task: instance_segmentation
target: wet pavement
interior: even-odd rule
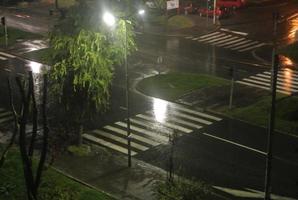
[[[266,143],[266,129],[247,124],[236,120],[229,119],[206,110],[173,103],[154,98],[147,97],[132,89],[131,94],[131,106],[132,130],[134,138],[134,163],[150,163],[148,169],[141,164],[135,164],[133,170],[126,169],[126,141],[125,90],[124,69],[117,68],[112,93],[110,111],[98,117],[96,121],[87,128],[91,131],[84,136],[90,141],[94,140],[111,150],[113,156],[85,158],[95,161],[90,165],[81,166],[85,159],[74,159],[67,155],[63,159],[75,162],[71,167],[63,163],[56,164],[67,172],[77,176],[87,182],[113,193],[117,193],[121,199],[130,198],[144,198],[142,192],[150,195],[147,185],[151,185],[154,180],[164,176],[163,170],[151,171],[152,165],[165,169],[169,151],[168,136],[174,132],[179,133],[176,149],[176,173],[182,176],[193,177],[205,180],[215,186],[246,191],[250,190],[263,191],[263,186],[265,161],[264,150]],[[267,84],[270,67],[268,56],[272,48],[270,27],[271,13],[275,6],[266,8],[259,20],[251,15],[263,8],[257,7],[241,10],[230,20],[222,21],[221,26],[230,30],[212,30],[212,35],[195,31],[191,35],[185,30],[189,36],[182,34],[177,37],[168,37],[158,34],[138,33],[137,38],[139,49],[130,59],[130,69],[131,85],[145,77],[172,71],[204,73],[230,79],[230,68],[235,67],[237,71],[236,80],[253,79],[261,73],[263,78],[261,85]],[[294,150],[298,145],[297,138],[277,133],[275,148],[276,156],[272,192],[277,195],[298,198],[296,182],[298,178],[297,171],[297,158]],[[0,60],[1,68],[1,96],[7,97],[6,87],[2,80],[6,78],[9,71],[11,77],[25,74],[27,70],[33,70],[38,74],[44,66],[19,57],[14,54],[9,54],[15,58],[8,57],[4,60]],[[20,41],[20,46],[11,48],[11,52],[22,53],[38,48],[44,48],[47,44],[43,41]],[[296,17],[280,23],[283,28],[279,34],[281,40],[286,36],[294,33]],[[230,41],[215,41],[219,35],[244,42],[240,48]],[[284,80],[292,80],[292,86],[296,85],[297,71],[292,71]],[[256,95],[263,95],[267,91],[260,88],[253,94],[240,88],[242,92],[250,94],[252,99]],[[284,14],[287,10],[291,14],[296,8],[284,3],[280,9]],[[214,97],[214,102],[208,100],[209,96],[205,99],[212,105],[226,100]],[[157,65],[157,59],[161,55],[164,61],[161,65]],[[228,42],[229,48],[225,48],[218,42]],[[253,50],[264,60],[258,59],[252,54]],[[239,31],[248,35],[239,35],[234,31]],[[293,38],[288,37],[287,41],[291,42]],[[86,177],[79,177],[84,173]],[[235,195],[230,199],[237,199]],[[261,28],[256,30],[256,26]]]

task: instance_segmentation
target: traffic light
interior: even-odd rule
[[[1,17],[1,23],[4,27],[6,25],[6,21],[5,17]]]

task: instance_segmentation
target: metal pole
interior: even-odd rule
[[[278,13],[273,13],[274,27],[273,33],[274,35],[274,46],[272,52],[272,62],[271,83],[271,91],[272,95],[271,102],[271,107],[270,114],[268,131],[267,144],[267,154],[266,161],[265,182],[265,195],[264,199],[266,200],[270,200],[271,186],[271,181],[272,161],[272,150],[273,134],[275,123],[275,109],[277,78],[278,71],[279,59],[278,55],[275,55],[276,43],[277,22],[278,18]]]
[[[126,84],[126,105],[127,113],[126,111],[127,123],[127,135],[128,153],[128,167],[131,167],[131,139],[130,122],[130,111],[129,94],[129,75],[128,70],[127,53],[127,21],[125,18],[125,25],[124,23],[125,29],[125,46],[124,50],[125,58],[125,66]]]
[[[7,48],[8,45],[8,35],[6,22],[4,26],[5,32],[5,44]]]
[[[216,22],[216,6],[217,0],[214,0],[214,4],[213,13],[213,23],[215,26]]]
[[[232,109],[233,96],[234,90],[234,78],[235,72],[234,65],[231,69],[231,77],[232,75],[231,82],[230,96],[229,101],[229,109]]]

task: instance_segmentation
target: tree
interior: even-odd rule
[[[57,25],[55,31],[51,33],[50,43],[55,52],[53,56],[54,64],[50,72],[51,86],[51,90],[54,95],[59,97],[59,101],[64,107],[66,111],[74,116],[74,122],[79,124],[78,144],[81,144],[81,135],[83,132],[83,120],[88,113],[103,111],[107,108],[109,102],[110,92],[110,88],[113,77],[113,70],[116,65],[120,65],[123,61],[125,50],[125,21],[119,20],[113,30],[103,24],[99,18],[98,9],[101,5],[89,5],[84,1],[78,1],[77,5],[69,9],[67,17]],[[128,53],[132,52],[135,48],[132,29],[132,25],[128,23],[127,28],[128,45],[127,47]]]
[[[18,141],[23,167],[25,183],[27,192],[27,196],[28,200],[36,200],[38,195],[38,189],[40,185],[45,164],[47,154],[48,140],[48,135],[49,129],[47,123],[46,104],[47,106],[47,75],[44,75],[43,86],[43,93],[41,114],[42,140],[42,147],[39,152],[39,156],[36,156],[34,160],[38,161],[37,162],[37,166],[34,167],[33,161],[35,146],[37,138],[38,122],[38,107],[35,96],[35,91],[34,86],[33,75],[31,71],[29,74],[28,80],[23,81],[18,76],[16,79],[17,85],[20,93],[21,99],[21,112],[17,113],[14,105],[13,98],[12,89],[10,80],[8,80],[9,89],[10,101],[11,108],[14,116],[15,123],[15,127],[13,135],[10,142],[5,150],[2,154],[1,159],[1,167],[5,160],[6,155],[9,149],[12,145],[17,135],[19,139]],[[27,130],[27,125],[30,119],[32,120],[32,130],[30,135]]]

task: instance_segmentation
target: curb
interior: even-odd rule
[[[115,198],[117,197],[113,195],[97,188],[98,187],[95,187],[79,179],[78,179],[63,171],[58,169],[58,168],[52,166],[51,168],[58,173],[78,183],[85,186],[98,192],[102,193],[115,199],[117,199],[119,198]]]

